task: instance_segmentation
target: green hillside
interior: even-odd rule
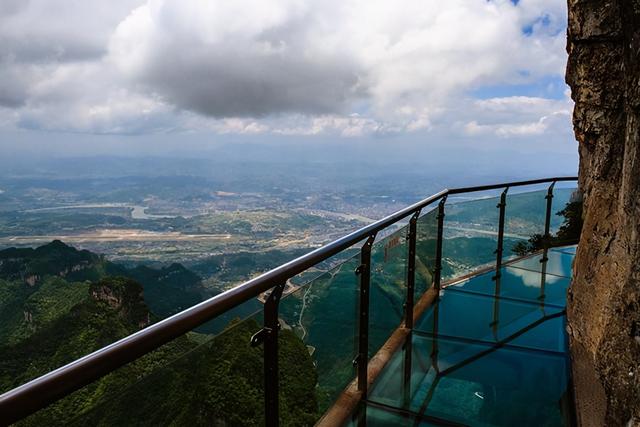
[[[78,251],[59,241],[35,249],[11,249],[0,251],[0,338],[0,392],[4,392],[124,337],[175,311],[199,301],[200,277],[178,263],[159,269],[144,267],[127,269],[86,251]],[[263,390],[262,349],[250,347],[250,337],[261,328],[254,319],[241,322],[234,320],[221,334],[215,335],[191,332],[65,398],[18,424],[25,425],[197,425],[261,425],[263,421]],[[281,334],[281,398],[283,426],[313,425],[318,416],[316,392],[317,376],[313,362],[304,343],[291,331],[283,330]],[[38,278],[30,283],[27,279],[34,275]]]

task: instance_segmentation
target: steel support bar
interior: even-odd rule
[[[541,262],[547,262],[547,252],[550,246],[550,224],[552,211],[553,191],[555,185],[554,181],[548,188],[546,197],[545,195],[546,203],[545,228],[544,233],[543,244],[544,254]]]
[[[439,293],[441,284],[442,260],[443,236],[443,231],[445,212],[445,205],[447,198],[446,194],[440,201],[438,205],[437,224],[437,234],[436,251],[434,273],[434,287]]]
[[[275,287],[267,299],[264,306],[264,355],[264,393],[265,415],[265,425],[268,427],[275,427],[279,426],[279,377],[278,354],[278,333],[280,326],[278,319],[278,310],[279,304],[285,285],[284,283]]]
[[[412,346],[413,332],[411,329],[406,337],[405,342],[403,346],[404,356],[403,383],[403,398],[405,405],[409,405],[411,398],[411,388],[412,366],[412,358],[413,350]]]
[[[501,192],[500,201],[496,207],[499,209],[499,213],[498,236],[497,245],[495,253],[496,255],[496,266],[495,275],[493,278],[494,280],[499,281],[501,274],[502,263],[504,246],[503,247],[504,239],[505,216],[506,206],[506,201],[507,193],[510,187],[506,187],[502,193]]]
[[[405,307],[405,327],[409,329],[413,329],[414,324],[415,284],[416,249],[417,231],[417,222],[421,211],[419,209],[411,218],[409,222],[408,239],[407,276],[407,293]],[[408,404],[410,400],[411,390],[412,358],[412,334],[410,330],[404,345],[404,361],[403,384],[403,394],[405,403]]]
[[[368,402],[364,401],[365,400],[360,400],[360,402],[356,411],[355,418],[357,427],[366,427],[367,425],[367,410]]]
[[[407,238],[408,244],[407,269],[407,276],[406,280],[407,286],[407,292],[405,306],[405,327],[411,329],[413,328],[413,313],[415,297],[415,276],[416,254],[417,221],[420,213],[419,209],[411,218],[409,222],[409,226]]]
[[[441,287],[442,263],[443,241],[443,236],[445,212],[446,195],[440,201],[438,205],[437,224],[437,235],[434,278],[434,288],[437,292],[433,312],[433,333],[437,336],[439,327],[439,295]],[[438,360],[438,353],[439,351],[437,338],[434,338],[432,344],[432,350],[431,355],[432,365],[436,373],[439,373]]]
[[[438,335],[439,333],[439,295],[438,295],[433,306],[433,315],[432,334],[433,332],[432,343],[431,354],[430,354],[432,365],[436,374],[440,372],[438,363],[439,347]]]
[[[547,193],[545,197],[546,201],[545,226],[543,240],[543,253],[540,262],[542,263],[540,285],[540,294],[538,298],[544,303],[545,295],[546,275],[547,271],[548,251],[551,243],[550,226],[552,210],[553,190],[556,182],[554,180],[548,188]]]
[[[369,236],[364,245],[362,246],[360,256],[360,266],[356,269],[356,273],[359,277],[359,291],[360,295],[359,302],[359,326],[358,349],[357,365],[358,385],[358,390],[361,391],[363,398],[366,398],[368,385],[368,348],[369,342],[368,338],[369,332],[369,298],[370,286],[371,264],[371,249],[376,236],[374,234]]]

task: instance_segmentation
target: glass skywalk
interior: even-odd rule
[[[575,247],[549,249],[546,263],[539,254],[514,261],[503,267],[501,276],[498,280],[494,271],[476,275],[444,287],[437,302],[424,313],[407,338],[401,350],[394,354],[374,383],[366,403],[360,410],[359,417],[366,417],[366,426],[447,425],[499,426],[557,426],[572,425],[570,386],[570,371],[565,330],[565,305]]]
[[[445,190],[192,307],[58,369],[0,394],[0,420],[21,421],[26,425],[224,425],[335,425],[401,426],[412,425],[541,426],[573,425],[565,323],[566,292],[569,287],[575,247],[565,246],[579,241],[570,218],[578,218],[579,196],[572,185],[576,177],[561,177]],[[212,330],[201,328],[207,321],[223,327]]]

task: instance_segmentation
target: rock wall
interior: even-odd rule
[[[640,0],[568,0],[569,18],[567,47],[569,54],[566,79],[572,90],[572,97],[576,103],[573,118],[575,134],[579,142],[580,164],[580,185],[584,199],[584,225],[575,262],[573,282],[568,297],[568,323],[579,424],[585,426],[611,426],[640,425],[640,113]]]

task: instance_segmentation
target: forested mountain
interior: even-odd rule
[[[160,319],[200,301],[203,294],[200,277],[180,264],[174,264],[158,269],[142,266],[127,268],[88,251],[80,251],[58,241],[33,249],[7,249],[0,252],[0,392],[4,392],[124,337]],[[180,425],[260,425],[263,419],[263,402],[262,349],[249,346],[251,335],[261,329],[256,318],[243,321],[233,320],[219,335],[191,332],[71,395],[20,423],[26,425],[118,425],[128,424],[143,425],[173,424]],[[287,410],[283,412],[283,424],[288,425],[312,425],[317,417],[316,374],[312,359],[303,343],[291,331],[283,330],[281,335],[282,403]],[[134,397],[137,405],[130,405]]]

